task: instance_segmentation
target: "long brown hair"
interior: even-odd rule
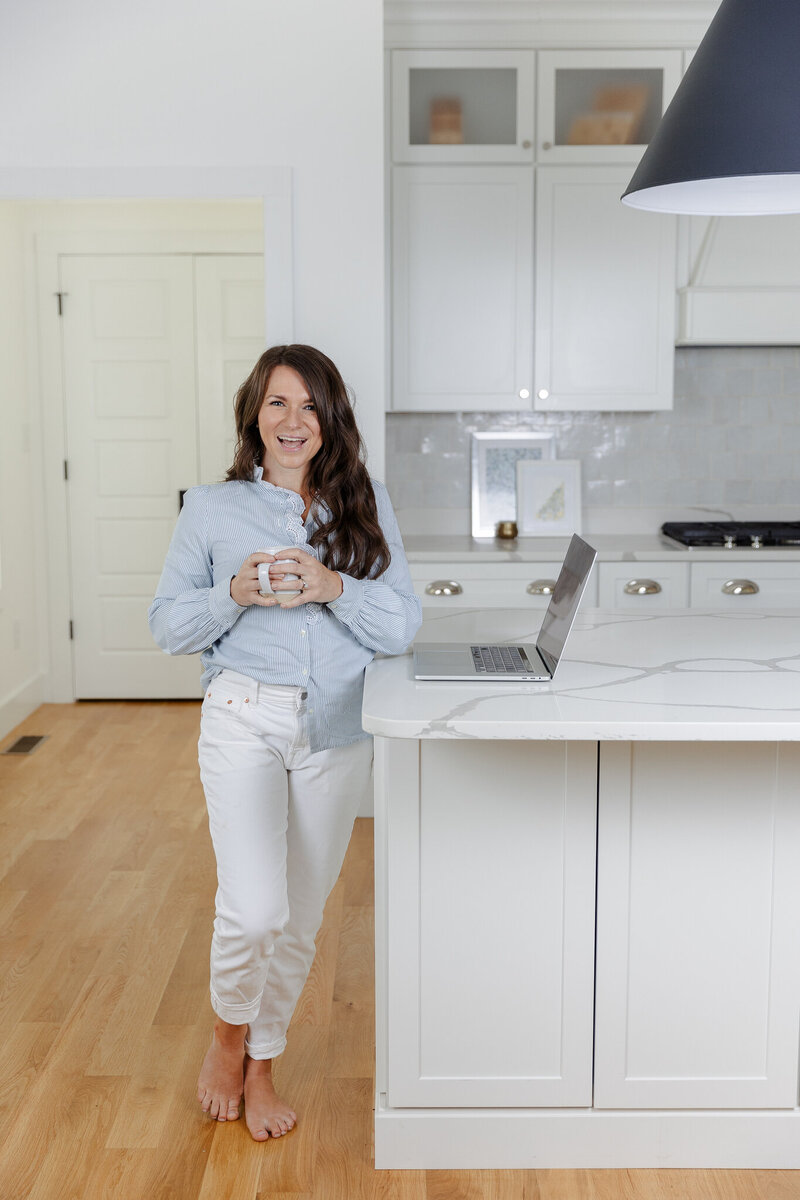
[[[236,394],[234,401],[237,437],[234,459],[225,480],[252,480],[254,466],[261,464],[263,449],[257,418],[274,368],[282,364],[296,370],[314,402],[322,436],[322,446],[309,464],[307,483],[312,499],[312,513],[319,524],[309,540],[310,547],[319,548],[321,560],[332,570],[340,570],[361,579],[379,575],[389,564],[391,555],[379,523],[374,492],[364,461],[364,447],[344,381],[334,363],[322,352],[304,344],[274,346],[263,353]]]

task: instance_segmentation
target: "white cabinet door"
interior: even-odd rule
[[[637,563],[603,562],[598,565],[599,591],[598,606],[605,609],[634,609],[643,612],[666,608],[687,607],[689,568],[687,563]]]
[[[621,204],[619,198],[629,179],[629,167],[540,167],[537,172],[535,344],[535,407],[563,411],[587,409],[616,411],[664,409],[672,407],[675,328],[676,216],[640,212]]]
[[[588,162],[633,164],[641,157],[674,93],[680,79],[682,65],[680,50],[604,49],[541,50],[538,59],[537,159],[546,164]]]
[[[596,744],[376,739],[377,892],[388,923],[377,930],[379,1086],[390,1106],[591,1106],[596,780]]]
[[[392,105],[392,150],[394,162],[439,163],[529,163],[533,161],[534,59],[533,51],[485,50],[419,50],[395,50],[391,56]]]
[[[800,563],[759,562],[755,551],[753,561],[693,563],[691,567],[691,607],[721,610],[729,608],[736,611],[756,611],[767,608],[800,609]]]
[[[800,750],[797,744],[603,743],[600,748],[598,856],[595,1108],[794,1108],[797,1102],[798,1030],[800,1007],[800,809],[795,792]]]
[[[393,408],[399,410],[530,409],[532,334],[532,239],[533,203],[532,170],[520,167],[399,167],[394,169],[393,234]]]

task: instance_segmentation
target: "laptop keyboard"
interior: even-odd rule
[[[513,646],[495,645],[491,646],[470,646],[475,671],[480,674],[513,673],[529,674],[532,670],[531,664],[523,658],[518,648]]]

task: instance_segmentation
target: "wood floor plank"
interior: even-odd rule
[[[34,1184],[27,1194],[27,1200],[84,1200],[86,1193],[86,1181],[91,1172],[93,1156],[102,1150],[107,1132],[113,1121],[120,1098],[124,1092],[126,1080],[120,1078],[100,1077],[91,1078],[84,1077],[76,1080],[69,1093],[64,1093],[53,1124],[49,1129],[47,1140],[43,1140],[39,1129],[36,1142],[29,1149],[35,1153],[41,1153],[41,1147],[46,1147]]]
[[[153,1025],[193,1025],[205,1018],[210,1020],[209,997],[209,956],[212,928],[213,914],[203,909],[190,916],[190,922],[153,1019]]]
[[[373,837],[373,820],[366,818],[356,818],[347,857],[346,870],[342,873],[345,884],[345,905],[349,907],[374,907]]]
[[[173,928],[160,931],[147,956],[136,960],[131,969],[111,1018],[96,1043],[86,1069],[88,1075],[129,1074],[142,1041],[147,1035],[159,1006],[181,948],[185,935],[184,930]]]
[[[43,1065],[59,1031],[59,1025],[55,1023],[17,1023],[10,1028],[3,1040],[2,1071],[0,1075],[0,1146],[7,1137],[13,1122],[23,1107],[27,1106],[29,1089]]]
[[[315,1026],[305,1025],[291,1032],[286,1051],[275,1064],[275,1084],[277,1092],[297,1113],[297,1124],[291,1134],[262,1144],[265,1151],[259,1186],[259,1191],[270,1190],[288,1193],[312,1192],[321,1184],[317,1167],[317,1156],[321,1142],[328,1136],[322,1121],[325,1080],[320,1068],[325,1056],[328,1031]]]
[[[122,985],[119,979],[91,980],[82,991],[57,1035],[41,1069],[26,1093],[26,1102],[12,1119],[7,1137],[0,1154],[0,1197],[30,1197],[46,1158],[48,1165],[48,1178],[70,1170],[74,1144],[62,1138],[62,1125],[72,1121],[73,1101],[76,1094],[97,1098],[97,1102],[113,1099],[124,1090],[124,1080],[98,1080],[96,1089],[84,1078],[83,1067],[98,1035],[103,1029],[117,1001]],[[80,1109],[85,1115],[87,1102]]]
[[[316,955],[307,980],[293,1016],[291,1025],[293,1030],[307,1024],[327,1027],[331,1019],[331,1006],[333,1001],[344,906],[344,885],[341,880],[333,889],[326,904],[322,926],[316,940]]]
[[[371,1130],[360,1116],[372,1106],[372,1079],[339,1079],[327,1078],[322,1105],[322,1117],[327,1137],[321,1140],[317,1155],[317,1178],[324,1181],[326,1200],[372,1200],[374,1179]]]
[[[343,920],[340,949],[331,1014],[331,1035],[325,1067],[326,1074],[336,1078],[363,1078],[374,1074],[374,925],[372,908],[345,908]]]
[[[113,1125],[108,1134],[105,1145],[108,1149],[129,1149],[156,1148],[161,1144],[165,1128],[169,1127],[177,1098],[177,1075],[186,1055],[193,1031],[187,1026],[162,1026],[150,1028],[136,1045],[131,1065],[131,1074],[124,1094],[121,1098]]]
[[[524,1200],[525,1172],[519,1171],[488,1171],[475,1170],[471,1171],[427,1171],[427,1189],[426,1200]]]

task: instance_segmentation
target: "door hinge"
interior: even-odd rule
[[[64,478],[65,482],[69,478],[68,471],[68,461],[64,460],[63,464]]]
[[[73,622],[71,619],[69,622],[69,636],[70,640],[74,640],[74,629]]]
[[[63,298],[68,295],[68,293],[59,291],[55,293],[56,298],[57,296],[58,313],[59,317],[63,315]]]

